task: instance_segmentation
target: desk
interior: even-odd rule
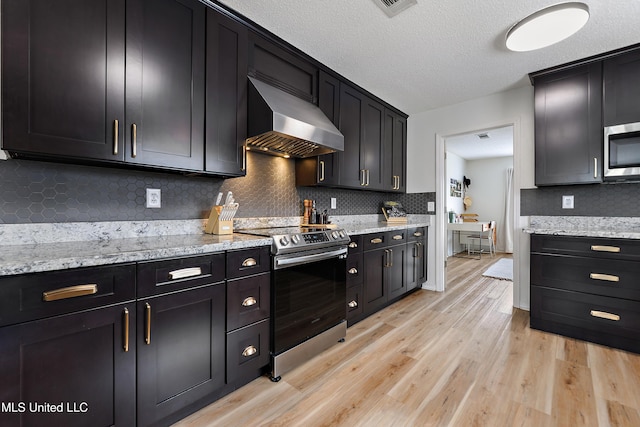
[[[478,233],[480,236],[480,242],[482,241],[484,232],[488,235],[493,232],[491,226],[491,221],[485,221],[483,222],[474,222],[452,223],[447,223],[447,230],[460,235],[460,232],[465,232]],[[481,260],[482,250],[481,245],[480,243],[479,257]],[[469,245],[467,251],[470,255]],[[455,250],[453,255],[455,257]]]

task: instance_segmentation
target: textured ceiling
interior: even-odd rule
[[[499,157],[513,156],[513,126],[507,126],[473,133],[454,136],[446,138],[446,151],[451,152],[466,160],[474,160]],[[479,138],[477,134],[487,134],[489,138]]]
[[[586,0],[591,12],[591,19],[580,32],[565,41],[538,51],[518,53],[508,51],[504,46],[504,38],[508,29],[519,20],[539,9],[554,4],[556,0],[418,0],[418,4],[389,19],[371,0],[220,0],[226,5],[239,12],[382,99],[409,114],[457,103],[529,84],[528,73],[640,42],[640,0]]]

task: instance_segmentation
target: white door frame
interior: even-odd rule
[[[520,215],[520,188],[522,168],[521,164],[522,160],[521,143],[521,128],[520,119],[517,118],[506,123],[492,123],[482,127],[473,129],[456,129],[443,134],[436,133],[436,163],[435,167],[436,177],[436,189],[435,242],[436,254],[435,279],[436,291],[444,291],[446,282],[446,274],[445,265],[447,250],[447,225],[448,219],[445,211],[446,189],[445,162],[445,141],[447,137],[477,132],[499,127],[513,126],[514,169],[513,186],[513,225],[514,249],[513,258],[514,262],[513,299],[513,307],[520,307],[520,262],[519,257],[521,233],[517,229],[519,223],[518,219]]]

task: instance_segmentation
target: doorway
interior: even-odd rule
[[[435,290],[444,291],[446,280],[446,271],[445,266],[448,250],[448,237],[447,224],[449,220],[449,213],[445,209],[447,202],[446,198],[450,191],[451,181],[447,182],[445,154],[446,150],[446,141],[462,135],[476,135],[499,128],[509,128],[511,133],[511,144],[513,152],[513,165],[514,171],[512,185],[512,212],[508,213],[511,218],[509,229],[513,239],[513,307],[519,307],[521,297],[519,279],[520,269],[518,251],[520,244],[520,233],[516,232],[519,223],[517,219],[520,214],[520,206],[518,162],[522,155],[518,142],[520,133],[520,119],[512,120],[514,121],[486,125],[486,127],[473,129],[463,129],[458,132],[446,134],[436,134],[436,204],[437,208],[435,220],[435,261],[436,265],[435,272]],[[473,177],[471,185],[473,187]]]

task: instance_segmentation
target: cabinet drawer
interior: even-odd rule
[[[536,286],[531,286],[531,327],[570,336],[581,339],[625,349],[629,349],[635,345],[636,349],[631,351],[640,351],[640,302],[579,293]]]
[[[537,252],[555,254],[578,255],[598,258],[628,260],[633,260],[640,261],[640,240],[622,239],[610,239],[590,237],[576,237],[545,235],[534,235],[531,236],[531,253]]]
[[[363,314],[362,293],[362,285],[358,285],[347,289],[346,297],[347,313],[347,319],[350,323],[351,320],[359,318]]]
[[[138,264],[137,276],[138,282],[138,297],[145,297],[207,284],[223,281],[225,277],[225,253],[218,253],[203,256],[189,257],[158,261],[143,262]]]
[[[363,279],[363,256],[360,254],[349,254],[347,257],[347,274],[346,278],[347,288],[355,285],[361,284]]]
[[[531,254],[531,284],[545,287],[562,289],[599,295],[640,301],[640,283],[638,279],[640,275],[640,263],[635,262],[570,256]]]
[[[388,239],[389,237],[386,232],[382,232],[378,233],[373,233],[362,236],[362,250],[365,251],[373,250],[388,246]]]
[[[230,279],[266,272],[270,270],[270,247],[267,246],[253,248],[227,252],[227,278]]]
[[[426,238],[426,227],[414,227],[407,229],[408,242],[409,241],[420,241]]]
[[[0,279],[0,326],[48,317],[112,304],[135,299],[135,263],[126,265],[95,267],[6,277]]]
[[[236,380],[245,378],[252,375],[255,377],[255,373],[259,371],[265,366],[269,364],[269,320],[267,319],[234,331],[227,334],[227,383],[231,383]]]
[[[388,246],[393,246],[403,244],[407,242],[407,238],[408,234],[406,229],[402,230],[398,230],[392,231],[387,232],[388,236],[387,240],[388,244]]]
[[[362,248],[363,236],[361,235],[350,235],[350,242],[348,245],[348,252],[350,255],[353,254],[360,253],[362,252]]]
[[[227,330],[230,331],[270,317],[270,273],[264,273],[259,275],[227,281]]]

